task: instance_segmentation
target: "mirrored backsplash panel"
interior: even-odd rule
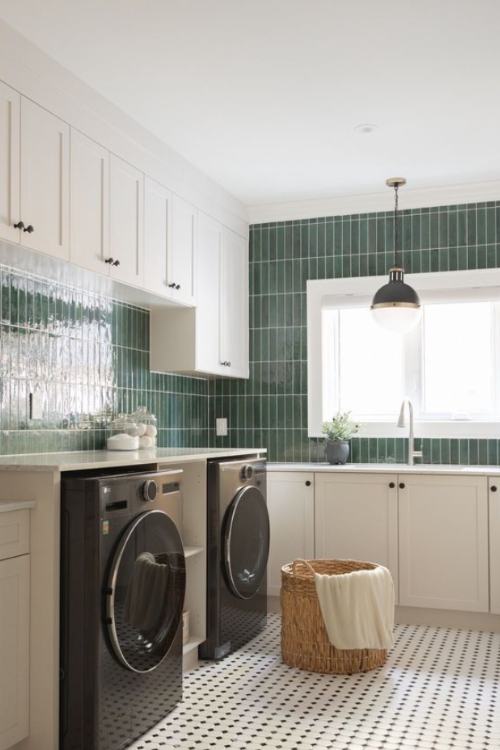
[[[158,445],[163,446],[205,446],[209,444],[208,405],[208,382],[202,379],[149,372],[149,311],[114,300],[108,297],[35,277],[0,265],[1,323],[0,350],[0,454],[104,448],[111,417],[122,411],[129,412],[144,404],[158,419]],[[35,412],[30,411],[30,393],[34,398]]]
[[[307,328],[306,283],[308,279],[347,278],[385,274],[393,261],[393,212],[388,211],[253,225],[250,229],[250,379],[246,381],[215,380],[212,386],[211,425],[216,417],[228,417],[228,437],[215,437],[216,446],[266,447],[270,460],[283,462],[324,461],[324,441],[307,437]],[[404,266],[408,272],[417,273],[500,267],[500,201],[402,210],[401,215]],[[500,435],[498,440],[418,439],[416,447],[422,448],[424,463],[500,464]],[[405,439],[357,438],[352,441],[351,460],[355,462],[397,462],[406,460],[407,445]],[[394,411],[395,422],[399,412],[399,402]]]

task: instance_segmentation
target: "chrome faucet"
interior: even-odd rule
[[[403,428],[406,426],[405,413],[405,407],[408,406],[409,420],[408,451],[408,464],[413,466],[415,458],[422,458],[423,454],[422,450],[414,450],[414,414],[412,402],[408,399],[404,399],[401,405],[399,417],[397,424],[398,427]]]

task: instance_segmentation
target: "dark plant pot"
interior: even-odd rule
[[[346,463],[349,456],[349,451],[350,449],[349,442],[345,441],[335,441],[327,440],[325,451],[326,457],[328,462],[333,465],[342,465]]]

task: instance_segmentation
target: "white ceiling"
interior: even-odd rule
[[[387,175],[404,174],[412,188],[499,179],[500,175],[500,97],[498,93],[500,69],[500,0],[241,0],[4,0],[0,0],[0,17],[212,177],[245,204],[250,205],[379,191]],[[365,121],[379,126],[371,135],[358,135],[353,127]]]

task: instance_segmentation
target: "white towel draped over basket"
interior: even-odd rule
[[[393,645],[394,611],[395,600],[393,579],[387,568],[380,565],[370,570],[359,570],[347,573],[334,575],[314,573],[315,584],[321,611],[330,642],[337,649],[343,650],[360,649],[390,649]]]

